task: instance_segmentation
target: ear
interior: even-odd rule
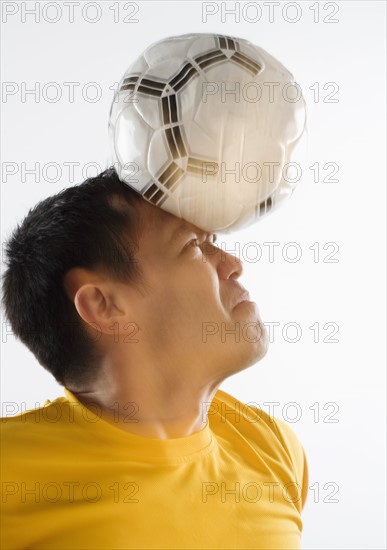
[[[104,333],[111,333],[111,326],[113,321],[126,314],[123,310],[119,308],[116,302],[117,295],[114,291],[115,286],[113,282],[101,274],[82,268],[76,267],[71,269],[65,274],[63,282],[66,293],[71,301],[73,301],[78,313],[83,320],[94,328],[96,327]]]

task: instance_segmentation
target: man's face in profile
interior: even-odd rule
[[[194,370],[193,374],[205,381],[209,376],[215,379],[230,375],[256,363],[267,353],[268,338],[256,304],[250,301],[240,302],[250,297],[241,297],[244,289],[238,280],[242,271],[241,261],[212,243],[214,235],[201,230],[197,227],[144,201],[142,212],[146,221],[136,257],[143,272],[149,291],[144,295],[130,293],[131,320],[137,323],[139,331],[136,335],[144,349],[149,346],[163,364],[179,369],[182,377],[189,376],[190,367]]]

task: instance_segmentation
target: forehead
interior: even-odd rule
[[[155,206],[147,201],[142,204],[143,209],[144,227],[144,235],[146,238],[150,238],[154,241],[168,243],[172,240],[174,240],[184,233],[194,230],[204,232],[189,222],[161,209],[160,207]]]

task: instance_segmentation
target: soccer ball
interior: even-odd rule
[[[127,70],[120,82],[110,109],[109,136],[113,163],[121,180],[141,194],[147,201],[209,232],[216,231],[226,233],[246,227],[270,213],[291,195],[299,179],[299,165],[291,160],[306,131],[306,106],[300,89],[290,72],[277,60],[264,50],[245,39],[209,33],[197,33],[169,37],[151,44]]]

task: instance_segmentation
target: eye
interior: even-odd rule
[[[196,239],[192,239],[189,244],[193,246],[200,246],[200,244],[199,239],[195,238]]]
[[[187,245],[187,246],[200,247],[201,245],[201,244],[198,238],[197,238],[190,240]],[[217,235],[213,233],[212,240],[209,240],[203,241],[203,245],[207,244],[211,244],[214,245],[214,244],[217,240]]]

